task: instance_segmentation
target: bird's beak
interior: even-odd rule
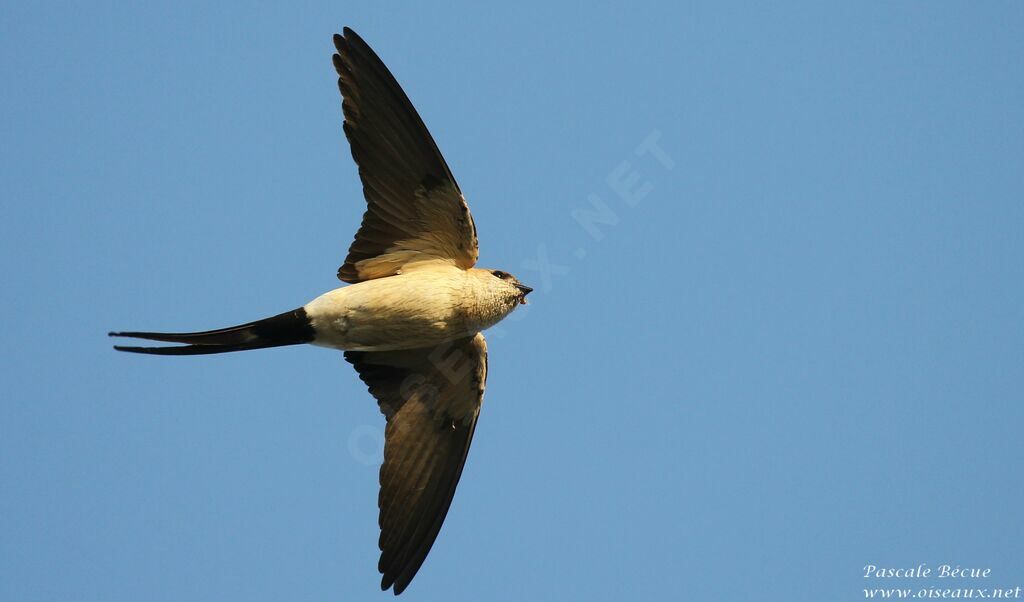
[[[513,285],[523,293],[521,300],[521,304],[527,304],[526,296],[533,291],[533,288],[518,283]]]

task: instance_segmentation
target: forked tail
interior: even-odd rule
[[[148,347],[124,346],[113,346],[116,350],[128,352],[161,355],[189,355],[222,353],[307,343],[312,342],[316,333],[304,309],[300,308],[279,315],[241,325],[215,330],[190,333],[122,332],[110,332],[109,336],[136,338],[163,342],[186,343],[182,346]]]

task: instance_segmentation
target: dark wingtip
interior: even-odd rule
[[[403,580],[398,576],[379,568],[383,573],[381,583],[382,592],[391,589],[393,594],[397,596],[405,591],[410,582],[409,580]]]

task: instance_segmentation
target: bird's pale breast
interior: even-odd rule
[[[473,303],[466,298],[472,296],[472,285],[463,269],[448,266],[410,271],[404,274],[362,282],[330,291],[313,300],[304,307],[317,334],[313,344],[347,350],[372,351],[419,348],[465,336],[478,331],[471,316]]]

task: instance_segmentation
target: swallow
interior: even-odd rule
[[[132,331],[108,333],[112,336],[179,344],[166,346],[114,346],[118,351],[156,355],[202,355],[306,344],[341,350],[375,399],[386,420],[384,458],[379,474],[379,564],[382,590],[404,591],[421,567],[445,519],[464,466],[482,405],[487,376],[487,346],[482,331],[504,319],[526,300],[532,289],[504,270],[475,268],[479,253],[476,227],[464,196],[430,133],[400,85],[368,44],[348,27],[335,37],[333,61],[342,98],[343,128],[361,179],[367,210],[337,276],[346,286],[336,288],[291,311],[241,325],[201,332],[171,333]]]

